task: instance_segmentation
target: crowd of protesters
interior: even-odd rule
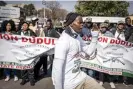
[[[67,27],[62,27],[61,29],[62,31],[55,30],[54,26],[51,19],[48,19],[45,26],[38,24],[38,20],[37,18],[33,18],[31,22],[27,22],[22,18],[20,18],[20,22],[19,23],[15,23],[13,20],[9,20],[3,21],[0,28],[0,32],[4,34],[7,34],[14,35],[12,34],[24,36],[45,37],[48,37],[59,38],[61,33],[62,33],[64,28],[66,28]],[[81,37],[90,37],[92,36],[91,32],[94,27],[98,28],[100,32],[99,35],[104,36],[116,38],[120,40],[124,40],[126,41],[133,42],[133,28],[131,24],[131,20],[128,16],[126,19],[125,17],[125,22],[121,21],[118,21],[117,25],[113,26],[111,26],[109,20],[105,20],[104,22],[99,24],[92,22],[92,18],[88,18],[84,20],[83,25],[82,31],[83,32],[79,33]],[[20,84],[23,85],[29,81],[32,87],[33,86],[35,85],[35,81],[40,77],[39,74],[40,69],[43,68],[43,75],[47,75],[48,74],[47,69],[47,59],[49,55],[50,60],[52,60],[54,59],[54,55],[50,55],[45,54],[41,55],[39,60],[33,69],[20,71],[22,80]],[[100,80],[99,84],[102,86],[104,84],[105,76],[108,78],[111,88],[115,88],[115,84],[112,82],[117,81],[118,83],[120,76],[114,76],[103,73],[97,72],[96,71],[84,68],[81,69],[90,76],[96,79],[98,78]],[[18,81],[19,78],[17,74],[17,70],[13,69],[0,69],[1,75],[3,71],[5,79],[6,82],[10,80],[11,74],[12,71],[14,76],[14,81]],[[123,83],[126,85],[128,85],[128,77],[123,77]],[[51,69],[52,71],[52,66]],[[41,67],[42,66],[44,67]]]
[[[53,27],[52,20],[47,20],[45,28],[44,29],[42,25],[37,24],[38,19],[34,17],[31,22],[27,22],[22,18],[20,18],[20,23],[16,23],[12,20],[8,20],[4,21],[3,22],[1,25],[1,29],[0,29],[1,31],[0,32],[4,34],[4,33],[7,34],[14,35],[12,34],[17,35],[25,36],[42,37],[50,37],[59,38],[60,35],[57,32]],[[20,84],[23,85],[29,81],[32,87],[33,86],[35,85],[35,81],[39,78],[39,72],[42,65],[43,65],[43,74],[46,75],[47,75],[47,61],[48,55],[45,54],[41,56],[39,61],[37,63],[33,69],[20,71],[22,80]],[[6,82],[10,80],[10,74],[12,73],[10,73],[12,70],[14,77],[14,81],[18,81],[18,79],[19,79],[17,75],[16,70],[12,69],[4,69],[4,73],[5,79]],[[49,58],[52,60],[54,56],[55,55],[49,55]],[[0,71],[1,73],[2,71],[2,70]]]
[[[109,20],[106,20],[98,26],[99,25],[97,25],[100,31],[99,35],[104,36],[116,38],[120,40],[128,41],[129,42],[133,42],[133,26],[131,24],[131,20],[128,16],[126,19],[125,17],[125,22],[123,21],[118,21],[117,25],[115,26],[110,26]],[[110,86],[112,87],[110,88],[116,88],[114,83],[113,83],[114,81],[118,82],[120,80],[121,76],[114,76],[103,73],[98,73],[99,75],[99,82],[100,80],[99,84],[102,85],[103,85],[105,79],[105,75],[108,78]],[[93,24],[91,18],[87,18],[85,21],[84,27],[82,31],[82,35],[80,36],[86,36],[90,37],[91,35],[91,30],[93,26],[94,22]],[[83,68],[81,69],[86,72],[89,75],[94,78],[96,78],[96,73],[95,73],[96,71]],[[121,78],[123,79],[123,84],[128,85],[128,83],[129,85],[128,80],[130,78],[126,77]]]

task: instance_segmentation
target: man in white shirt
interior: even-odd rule
[[[114,37],[120,40],[124,40],[125,41],[126,40],[125,31],[125,26],[124,28],[125,24],[123,21],[118,21],[118,23],[116,29],[112,29],[111,32],[113,33]]]
[[[88,45],[84,44],[81,37],[80,38],[80,33],[82,29],[83,25],[83,21],[81,16],[79,14],[75,13],[70,13],[66,16],[66,20],[65,25],[66,26],[65,30],[62,34],[60,38],[58,40],[55,46],[55,57],[53,63],[52,78],[54,86],[55,84],[55,89],[105,89],[97,83],[94,79],[90,77],[86,74],[80,70],[80,63],[81,63],[79,55],[80,52],[83,51],[89,55],[91,55],[94,51],[96,46],[98,35],[98,31],[96,31],[92,32],[92,42]]]

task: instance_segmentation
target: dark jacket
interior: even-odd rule
[[[129,40],[129,38],[132,38],[133,37],[133,26],[130,25],[126,25],[125,29],[126,41],[128,41]],[[131,40],[131,39],[130,39]],[[133,41],[133,40],[132,41]]]
[[[36,37],[37,36],[32,30],[28,29],[25,33],[22,33],[26,36],[35,36]],[[17,35],[21,35],[22,31],[23,30],[21,30],[17,32]]]
[[[49,30],[45,29],[44,31],[45,35],[45,37],[48,37],[59,38],[60,36],[56,31],[54,28]]]

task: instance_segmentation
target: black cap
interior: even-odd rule
[[[72,13],[68,13],[65,20],[64,25],[67,26],[68,26],[72,23],[73,23],[74,20],[79,16],[81,16],[79,14],[71,12]]]

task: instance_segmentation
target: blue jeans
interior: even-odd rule
[[[87,74],[93,78],[95,77],[95,71],[93,70],[88,69],[87,71],[88,73]]]
[[[90,69],[85,68],[81,68],[81,70],[88,74],[90,77],[94,78],[95,76],[95,71]]]
[[[10,76],[10,72],[13,71],[13,75],[16,76],[17,74],[16,75],[16,70],[12,69],[4,69],[4,72],[6,76]]]

